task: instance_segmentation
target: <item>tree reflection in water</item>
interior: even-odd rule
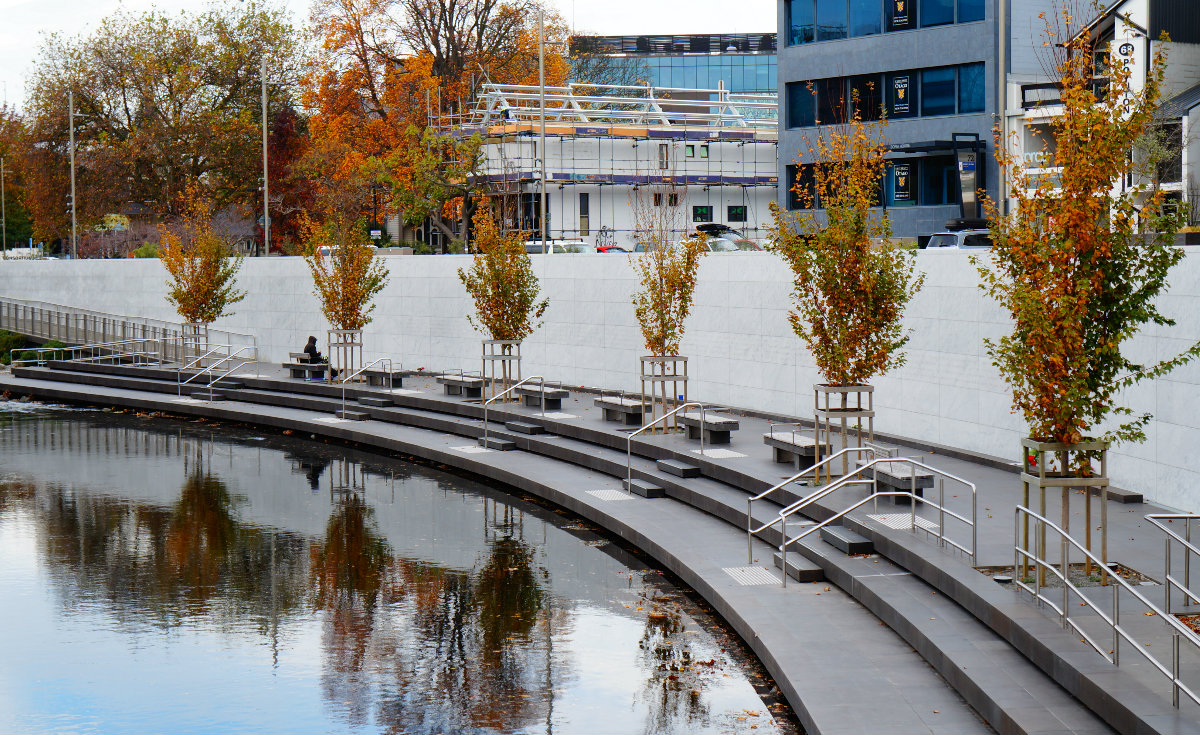
[[[649,678],[643,688],[643,698],[647,706],[646,733],[675,732],[680,724],[709,725],[710,712],[702,693],[710,678],[724,666],[724,659],[698,660],[693,654],[679,602],[671,596],[643,593],[640,604],[647,611],[644,631],[639,646]]]

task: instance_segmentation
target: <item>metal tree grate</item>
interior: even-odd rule
[[[595,490],[586,491],[588,494],[600,500],[610,502],[631,500],[633,498],[630,495],[622,491],[607,489]]]

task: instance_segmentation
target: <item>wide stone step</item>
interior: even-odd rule
[[[514,441],[491,436],[486,438],[480,437],[478,441],[480,446],[497,451],[507,451],[516,450],[517,446]]]
[[[198,390],[191,393],[191,398],[199,400],[212,401],[221,401],[225,400],[225,396],[220,393],[215,391],[211,393],[207,390]]]
[[[679,460],[673,459],[661,459],[656,462],[657,468],[661,471],[683,478],[694,478],[701,476],[701,471],[699,467],[685,463]]]
[[[358,398],[358,403],[362,405],[374,407],[391,407],[395,404],[392,399],[386,398],[364,396]]]
[[[239,390],[245,388],[245,383],[240,381],[226,379],[222,379],[210,384],[217,388]]]
[[[848,555],[870,554],[874,551],[873,544],[870,540],[851,530],[839,525],[821,527],[820,534],[822,540]]]
[[[364,421],[370,418],[369,414],[366,412],[347,410],[340,410],[335,413],[337,418],[358,421]]]
[[[798,551],[790,551],[787,555],[787,568],[786,572],[790,578],[799,582],[819,582],[824,580],[824,573],[817,565],[803,557]],[[776,553],[773,555],[774,567],[782,569],[782,560],[780,554]]]
[[[509,421],[504,424],[506,429],[518,433],[530,435],[536,435],[545,433],[544,427],[540,425],[526,422],[516,421]]]
[[[661,498],[666,496],[665,489],[647,480],[637,479],[629,480],[627,479],[622,481],[623,488],[628,491],[645,498]]]

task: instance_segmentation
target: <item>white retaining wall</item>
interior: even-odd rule
[[[925,289],[912,301],[906,321],[912,332],[907,365],[876,381],[877,430],[1016,460],[1023,423],[1010,412],[1009,393],[985,353],[982,340],[1007,331],[1002,313],[977,287],[977,275],[964,252],[921,251],[918,267],[927,274]],[[682,350],[690,359],[690,397],[699,401],[811,418],[812,384],[818,379],[811,358],[787,325],[790,280],[783,263],[768,253],[717,254],[704,259]],[[629,299],[636,283],[627,257],[614,255],[535,255],[535,269],[550,300],[544,323],[524,344],[524,373],[575,384],[636,390],[641,339]],[[367,327],[365,357],[399,357],[405,369],[479,369],[480,337],[466,321],[472,307],[455,273],[470,263],[468,256],[387,256],[392,279],[379,298],[374,322]],[[1128,398],[1135,411],[1155,413],[1145,444],[1123,446],[1112,452],[1111,471],[1114,483],[1176,508],[1200,511],[1200,365],[1193,364],[1134,390]],[[0,296],[65,304],[100,311],[170,320],[175,315],[165,300],[165,273],[157,260],[0,261]],[[302,347],[309,333],[324,341],[326,329],[302,258],[245,259],[238,283],[250,295],[214,327],[257,334],[265,360],[279,362]],[[1200,339],[1200,253],[1188,257],[1173,273],[1161,308],[1179,323],[1175,328],[1152,328],[1132,342],[1135,356],[1166,358]]]

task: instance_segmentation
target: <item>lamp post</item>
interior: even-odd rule
[[[261,80],[262,137],[263,177],[263,211],[264,233],[264,250],[263,255],[269,255],[270,241],[269,188],[268,155],[267,91],[266,68],[266,59],[265,54],[261,60],[260,76]]]
[[[2,244],[3,259],[7,259],[7,241],[6,220],[5,197],[5,161],[3,157],[0,157],[0,244]]]
[[[75,159],[74,121],[75,113],[73,99],[73,90],[68,90],[68,99],[69,139],[70,171],[70,202],[71,224],[71,260],[77,259],[76,232],[77,223],[76,216],[76,182]]]

